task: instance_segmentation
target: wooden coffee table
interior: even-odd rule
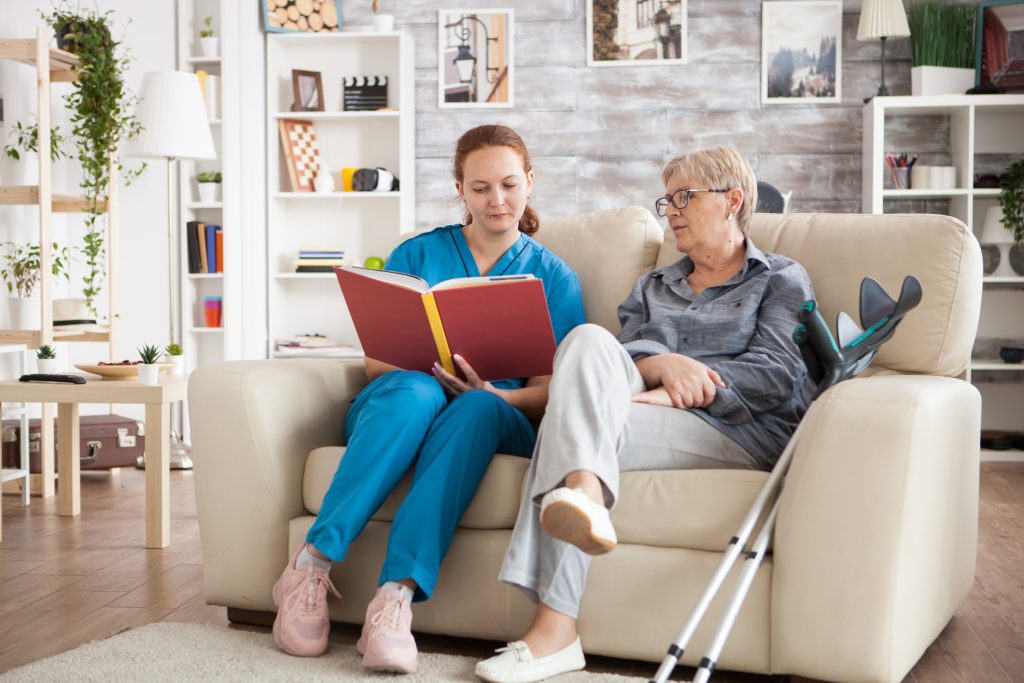
[[[58,403],[57,440],[57,458],[60,475],[58,482],[58,511],[61,516],[77,516],[81,513],[79,407],[81,403],[119,404],[145,404],[146,470],[146,506],[145,519],[147,548],[165,548],[170,542],[169,458],[170,402],[186,399],[188,377],[182,376],[160,375],[158,385],[144,385],[135,380],[121,381],[90,379],[84,384],[50,383],[27,383],[11,380],[0,382],[0,402]]]

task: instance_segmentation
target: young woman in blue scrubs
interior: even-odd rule
[[[410,673],[416,670],[417,651],[411,631],[410,602],[429,599],[456,527],[496,451],[529,458],[537,435],[529,421],[544,414],[550,376],[482,381],[453,348],[465,381],[435,364],[433,375],[402,370],[367,357],[366,370],[370,383],[354,400],[345,421],[347,448],[312,528],[273,589],[279,611],[274,626],[275,641],[287,652],[305,657],[326,653],[329,624],[326,600],[331,562],[344,562],[349,546],[408,470],[413,467],[413,484],[394,519],[376,597],[370,603],[358,647],[368,668]],[[465,208],[465,225],[446,225],[403,242],[391,255],[385,268],[417,275],[432,285],[450,278],[531,273],[543,281],[556,341],[585,320],[578,277],[565,263],[530,237],[539,227],[539,218],[527,204],[533,188],[533,169],[522,138],[506,126],[490,125],[471,129],[458,140],[453,167],[456,188]]]

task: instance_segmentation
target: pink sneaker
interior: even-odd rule
[[[386,590],[381,586],[373,600],[369,603],[361,636],[356,645],[357,652],[363,656],[362,665],[368,669],[409,674],[416,673],[418,656],[415,640],[411,633],[412,614],[410,604],[402,595],[408,588]]]
[[[294,656],[320,656],[327,652],[330,623],[326,598],[328,589],[336,597],[341,598],[324,569],[308,565],[299,570],[294,568],[297,557],[306,544],[302,544],[291,559],[274,586],[272,596],[278,611],[273,626],[274,641],[285,652]]]

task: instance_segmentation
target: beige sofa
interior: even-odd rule
[[[899,681],[943,628],[973,584],[977,527],[980,397],[963,378],[977,326],[982,288],[979,244],[959,221],[942,216],[757,215],[751,233],[760,248],[792,256],[807,267],[827,317],[842,309],[857,317],[859,280],[870,273],[894,294],[907,272],[920,277],[925,295],[863,377],[838,385],[813,405],[784,490],[772,556],[758,576],[718,666],[726,669],[793,674],[835,681]],[[237,621],[274,609],[270,587],[311,524],[343,451],[342,425],[349,401],[365,383],[361,365],[327,360],[235,361],[203,367],[191,377],[189,398],[207,602],[226,606]],[[625,473],[614,518],[621,543],[614,553],[595,559],[578,623],[586,652],[659,662],[767,474],[747,471],[661,471]],[[414,606],[415,630],[502,641],[520,636],[533,611],[529,601],[495,580],[515,517],[526,459],[497,455],[456,534],[432,601]],[[580,273],[589,320],[616,330],[615,309],[640,273],[679,257],[648,210],[632,208],[548,221],[536,236]],[[332,576],[344,599],[329,602],[334,621],[360,623],[376,582],[390,524],[403,492],[398,491],[385,503]],[[703,626],[683,658],[690,665],[698,659],[713,629]],[[721,597],[709,617],[721,614]]]

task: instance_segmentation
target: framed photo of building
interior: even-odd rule
[[[687,61],[687,0],[586,0],[587,66],[634,66],[680,64]]]
[[[438,11],[438,106],[442,108],[509,108],[513,106],[514,62],[513,30],[514,20],[512,9],[447,9]]]
[[[762,28],[761,103],[816,103],[841,101],[842,49],[842,0],[803,0],[799,1],[767,1],[762,3]]]
[[[1014,0],[982,0],[978,6],[978,34],[975,65],[977,86],[998,89],[1007,93],[1024,93],[1024,1]]]

